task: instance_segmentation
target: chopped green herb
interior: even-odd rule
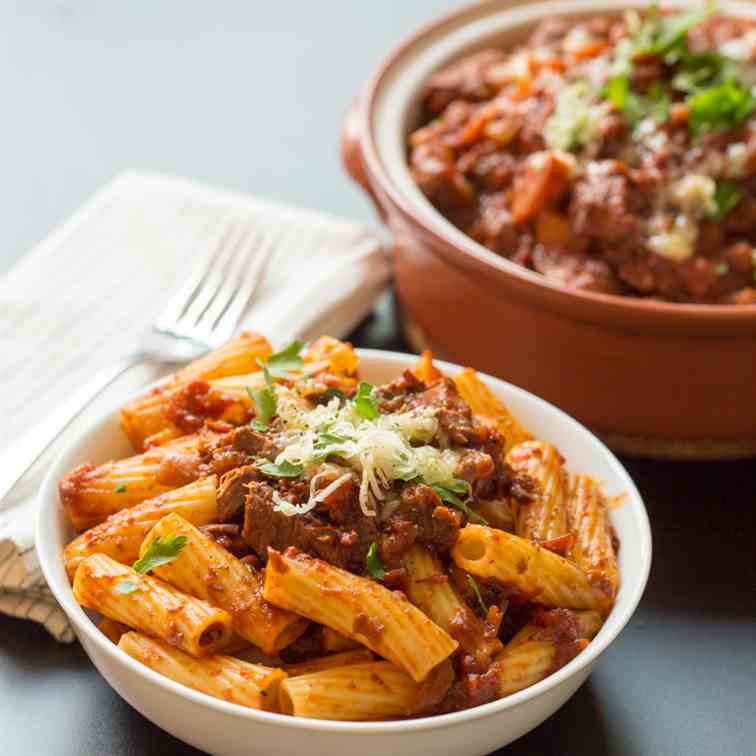
[[[384,580],[386,572],[378,554],[377,544],[372,542],[367,553],[366,560],[366,566],[369,573],[376,579],[382,581]]]
[[[714,198],[716,205],[716,211],[710,216],[716,220],[721,220],[729,214],[740,202],[744,194],[743,188],[738,182],[730,181],[722,181],[717,184]]]
[[[354,400],[354,407],[357,413],[362,417],[368,420],[373,420],[377,418],[379,414],[378,409],[378,396],[375,387],[363,380],[359,385],[357,393]]]
[[[605,90],[605,96],[615,107],[623,113],[632,128],[636,128],[644,118],[651,117],[660,122],[665,122],[669,114],[670,100],[659,81],[651,87],[646,95],[638,95],[630,89],[630,77],[623,74],[615,77],[610,80]]]
[[[268,425],[255,418],[250,422],[250,426],[254,429],[260,432],[264,432],[268,430]]]
[[[696,54],[686,50],[681,53],[677,62],[678,69],[672,79],[671,84],[674,90],[691,94],[731,79],[737,79],[739,72],[737,62],[714,51],[708,51]]]
[[[713,270],[715,274],[719,276],[723,276],[728,274],[730,269],[729,265],[725,262],[721,262],[714,266]]]
[[[287,379],[290,372],[301,370],[305,365],[300,353],[304,346],[303,342],[296,340],[282,350],[271,355],[264,363],[267,367],[271,375],[278,378]],[[263,364],[258,360],[258,364]]]
[[[123,595],[127,595],[132,593],[137,590],[137,584],[130,580],[125,579],[120,581],[114,585],[114,590],[118,593]]]
[[[658,8],[653,8],[646,25],[647,29],[641,33],[638,52],[653,55],[663,56],[672,53],[679,47],[686,47],[686,40],[688,32],[694,27],[705,21],[716,12],[716,3],[710,1],[704,7],[683,12],[663,16],[658,13]]]
[[[488,614],[488,608],[484,601],[479,587],[476,580],[472,575],[468,574],[467,579],[469,584],[476,596],[480,606],[484,614]]]
[[[139,573],[146,574],[155,568],[173,561],[177,558],[186,545],[187,541],[187,536],[182,536],[168,535],[164,537],[157,537],[150,545],[143,556],[133,564],[133,569]]]
[[[725,130],[738,125],[756,110],[756,99],[750,90],[740,85],[734,80],[730,79],[722,83],[688,96],[687,103],[690,112],[689,123],[689,130],[693,136],[698,136],[705,131],[712,130]]]
[[[628,95],[630,91],[630,83],[628,75],[622,74],[613,77],[607,84],[605,90],[605,96],[619,111],[624,111],[626,107]]]
[[[262,366],[266,384],[266,388],[259,390],[253,390],[247,386],[247,393],[255,404],[257,415],[255,419],[255,429],[262,431],[266,430],[271,419],[277,415],[277,404],[274,385],[269,371],[267,366]]]
[[[303,466],[294,464],[286,460],[279,464],[271,463],[262,464],[259,468],[264,474],[274,477],[282,477],[291,478],[300,477],[303,473]]]
[[[317,447],[321,447],[340,444],[350,440],[348,437],[330,432],[324,432],[319,434],[316,444]]]
[[[457,494],[462,492],[460,489],[460,482],[455,481],[451,484],[443,485],[435,484],[430,486],[444,502],[450,504],[465,513],[469,519],[488,524],[486,519],[471,509],[465,502],[461,500]],[[464,481],[460,481],[467,486],[466,492],[469,499],[469,485]]]
[[[115,489],[115,493],[123,493],[127,491],[127,487],[126,484],[121,484]]]
[[[465,496],[465,498],[469,498],[471,494],[471,489],[470,484],[466,480],[458,478],[453,478],[450,482],[446,483],[444,487],[456,494],[460,494]]]
[[[612,69],[612,75],[603,94],[626,118],[631,127],[635,128],[644,118],[651,117],[660,122],[666,121],[669,114],[670,98],[661,82],[655,82],[646,94],[639,94],[632,91],[631,81],[635,60],[642,57],[661,57],[667,65],[678,67],[672,81],[672,89],[694,95],[700,93],[702,88],[718,85],[736,76],[737,68],[733,62],[716,52],[693,53],[687,47],[687,34],[692,28],[708,19],[716,10],[715,3],[709,3],[703,8],[662,16],[656,6],[652,6],[647,18],[632,37],[622,40],[616,45]]]

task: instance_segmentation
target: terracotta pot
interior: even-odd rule
[[[392,52],[347,114],[342,135],[342,155],[348,171],[370,196],[394,236],[394,275],[408,334],[415,347],[431,347],[440,357],[468,364],[519,385],[555,403],[597,431],[617,450],[649,456],[681,458],[724,458],[756,455],[756,306],[718,306],[663,303],[562,288],[481,246],[446,221],[415,187],[406,164],[406,136],[417,124],[419,94],[429,73],[458,56],[491,44],[511,44],[546,16],[566,12],[576,15],[617,13],[617,5],[610,0],[558,2],[496,1],[467,7],[420,30]],[[734,5],[738,13],[756,15],[753,6]],[[644,7],[646,1],[625,3],[625,7]]]

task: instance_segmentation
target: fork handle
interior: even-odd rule
[[[144,359],[141,353],[135,353],[102,369],[71,397],[60,405],[42,421],[17,441],[12,443],[9,449],[0,456],[0,503],[26,472],[79,414],[100,392],[131,367]]]

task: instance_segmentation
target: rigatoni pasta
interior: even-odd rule
[[[128,655],[162,675],[184,685],[214,697],[250,708],[276,711],[280,683],[287,678],[286,672],[280,669],[251,664],[231,656],[218,654],[196,658],[164,642],[137,632],[128,632],[119,639],[118,647]]]
[[[155,574],[181,590],[205,600],[226,610],[231,615],[235,632],[267,653],[274,654],[294,641],[306,628],[307,622],[297,615],[267,603],[262,596],[260,577],[212,539],[206,536],[177,514],[170,514],[159,521],[145,538],[140,551],[142,556],[155,539],[169,535],[186,537],[186,546],[175,560],[155,568]]]
[[[229,643],[232,632],[231,615],[204,601],[180,592],[159,580],[139,573],[102,554],[94,554],[81,562],[75,574],[73,588],[75,598],[83,606],[97,611],[106,617],[129,627],[138,629],[149,635],[158,637],[194,656],[209,654]]]
[[[493,424],[505,439],[505,451],[533,437],[509,410],[493,393],[479,377],[476,371],[470,368],[466,369],[454,376],[454,381],[461,396],[469,406],[473,413]]]
[[[528,540],[508,533],[477,525],[467,525],[460,533],[460,537],[452,551],[452,558],[459,567],[478,577],[497,580],[513,586],[519,595],[551,607],[605,610],[611,605],[603,592],[591,585],[586,574],[574,563],[551,552]]]
[[[217,521],[217,476],[212,475],[180,488],[145,501],[129,509],[120,510],[101,523],[86,531],[66,546],[63,557],[67,573],[72,578],[80,562],[92,553],[103,553],[121,563],[130,564],[138,559],[140,548],[147,534],[160,518],[170,513],[179,514],[194,525],[205,525]]]
[[[375,658],[371,651],[365,648],[360,648],[353,650],[316,658],[308,661],[287,665],[286,670],[289,675],[293,677],[351,665],[369,663],[375,660]]]
[[[529,497],[517,503],[516,512],[516,533],[521,537],[540,542],[547,542],[564,536],[568,533],[567,524],[566,491],[567,481],[562,458],[557,449],[551,444],[538,441],[528,441],[517,445],[509,451],[506,458],[515,473],[528,478],[532,486]]]
[[[571,660],[599,631],[616,595],[619,575],[608,509],[601,487],[592,479],[568,468],[555,445],[533,437],[471,368],[449,379],[426,351],[415,366],[379,387],[360,379],[358,358],[350,344],[323,336],[308,346],[296,341],[275,353],[261,336],[245,335],[190,366],[123,408],[123,426],[142,454],[72,471],[59,484],[63,508],[80,534],[66,546],[63,557],[78,602],[100,614],[99,627],[122,651],[164,676],[208,695],[249,707],[320,719],[367,721],[441,714],[478,705],[531,686]]]
[[[141,451],[150,445],[150,439],[160,438],[163,442],[178,429],[180,434],[180,408],[173,404],[177,393],[192,382],[205,381],[228,376],[250,373],[259,370],[257,360],[266,358],[272,351],[268,340],[257,334],[245,333],[220,348],[192,362],[176,374],[169,377],[141,396],[129,402],[121,410],[121,426],[136,450]]]
[[[169,458],[193,452],[200,442],[200,436],[196,434],[179,438],[168,444],[135,456],[108,462],[97,466],[89,464],[81,465],[67,474],[59,483],[59,492],[62,504],[76,531],[81,532],[98,524],[114,513],[128,508],[180,486],[183,483],[173,484],[161,478],[161,471]]]
[[[354,721],[367,721],[398,717],[409,714],[417,697],[420,687],[408,674],[389,662],[381,661],[370,663],[334,668],[309,674],[287,678],[281,686],[279,696],[280,712],[308,718]]]
[[[289,609],[355,639],[404,670],[416,681],[422,681],[434,667],[454,652],[458,644],[442,629],[411,604],[403,595],[398,595],[375,582],[359,577],[302,553],[288,552],[284,554],[274,552],[270,554],[265,576],[264,597],[272,603]]]
[[[407,571],[406,591],[408,598],[434,622],[458,641],[462,649],[469,654],[492,654],[501,648],[501,644],[484,623],[459,596],[449,582],[438,559],[428,549],[416,544],[405,554],[403,563]]]
[[[603,590],[610,599],[614,599],[619,586],[619,571],[613,543],[613,537],[606,504],[603,493],[598,483],[591,476],[577,474],[570,477],[567,507],[570,526],[576,536],[571,556],[587,574],[592,584]]]

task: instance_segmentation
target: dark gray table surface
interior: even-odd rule
[[[173,172],[367,221],[373,217],[367,202],[346,180],[339,165],[337,135],[342,113],[379,60],[400,36],[453,5],[449,0],[280,2],[163,0],[159,2],[96,3],[91,0],[0,4],[0,87],[4,101],[2,168],[3,221],[0,225],[0,273],[119,169],[136,168]],[[650,583],[637,614],[575,697],[543,725],[505,750],[514,756],[619,755],[739,756],[756,752],[756,462],[685,464],[624,460],[645,498],[652,519],[655,554]],[[198,753],[153,726],[120,699],[98,675],[78,645],[60,646],[33,624],[0,617],[0,753],[60,756]],[[385,300],[378,313],[353,336],[358,345],[403,348],[390,302]]]

